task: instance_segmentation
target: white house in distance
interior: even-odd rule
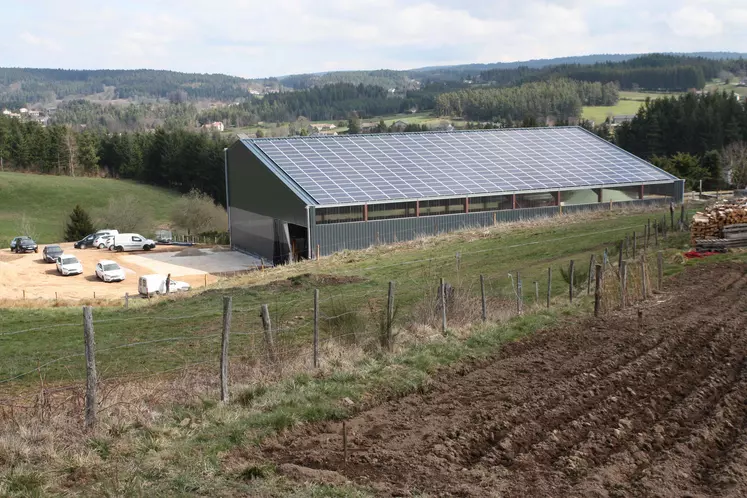
[[[331,123],[318,123],[316,124],[312,124],[311,126],[317,130],[319,132],[332,130],[336,128],[336,125]]]
[[[201,126],[202,129],[220,131],[220,132],[224,131],[224,124],[219,121],[215,121],[217,122],[207,123]]]

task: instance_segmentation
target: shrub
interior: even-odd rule
[[[215,203],[209,195],[194,189],[187,194],[184,194],[174,206],[172,213],[171,220],[175,227],[185,230],[191,234],[196,234],[208,232],[225,232],[227,229],[227,215],[225,209]]]
[[[74,209],[70,215],[70,219],[65,228],[64,235],[64,240],[70,242],[77,241],[94,232],[95,230],[93,223],[89,215],[80,205],[76,205]]]

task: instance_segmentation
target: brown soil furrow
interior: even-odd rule
[[[377,406],[348,420],[349,460],[342,461],[341,423],[321,423],[298,428],[265,447],[265,455],[276,461],[338,472],[385,495],[423,492],[436,496],[674,496],[747,495],[747,378],[746,267],[739,264],[697,265],[672,280],[667,294],[645,304],[643,327],[639,330],[635,308],[568,325],[504,346],[492,361],[470,366],[460,374],[453,371],[435,380],[427,393],[412,395]]]

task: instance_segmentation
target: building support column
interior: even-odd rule
[[[594,189],[594,190],[597,194],[597,198],[599,203],[603,202],[603,189],[601,188],[597,189]]]
[[[559,206],[561,205],[562,201],[562,194],[560,190],[558,191],[557,192],[556,201],[556,205]]]
[[[469,213],[469,198],[465,198],[465,213]]]
[[[644,199],[644,185],[641,185],[640,187],[639,194],[639,198],[640,200]]]
[[[512,194],[512,209],[516,209],[517,205],[516,200],[516,194]]]
[[[364,204],[363,207],[363,219],[364,221],[368,221],[368,204]]]
[[[414,201],[416,202],[415,210],[416,212],[416,217],[420,217],[420,204],[419,200]]]

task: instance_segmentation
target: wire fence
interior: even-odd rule
[[[94,413],[123,402],[125,394],[113,395],[115,389],[126,391],[136,385],[150,394],[154,379],[173,394],[180,391],[173,386],[180,385],[185,394],[221,392],[221,399],[227,402],[230,389],[268,381],[299,372],[343,368],[371,355],[394,351],[397,347],[454,334],[479,322],[498,323],[528,313],[593,298],[598,313],[639,303],[661,288],[662,260],[653,238],[663,239],[664,229],[653,234],[644,226],[644,236],[630,236],[634,226],[597,232],[612,235],[629,234],[615,243],[590,247],[582,260],[558,262],[556,257],[548,266],[539,261],[529,266],[517,258],[517,268],[510,268],[512,255],[541,246],[544,252],[551,245],[589,234],[563,236],[540,242],[536,241],[406,261],[401,264],[374,265],[358,269],[359,277],[374,269],[396,268],[396,278],[386,283],[360,279],[347,282],[359,286],[352,291],[342,284],[326,287],[314,279],[300,283],[289,299],[284,287],[271,294],[258,293],[227,307],[210,301],[211,308],[166,317],[153,309],[136,316],[112,317],[91,309],[91,319],[0,331],[0,339],[10,346],[0,362],[0,407],[47,411],[65,400],[83,409],[91,389],[104,393],[86,413]],[[486,271],[486,258],[506,258],[503,273]],[[599,288],[596,284],[597,263],[602,267]],[[28,341],[36,341],[38,347],[29,353]],[[91,347],[84,348],[84,337],[90,340]],[[42,347],[54,340],[55,348]]]

